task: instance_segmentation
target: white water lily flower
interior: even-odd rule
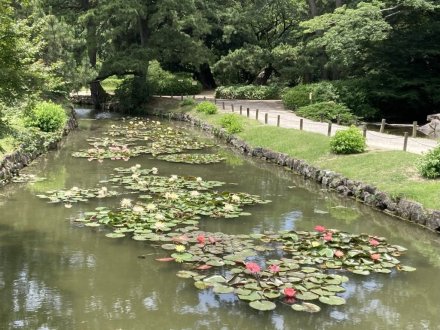
[[[132,125],[133,125],[133,121],[130,121],[129,124]]]
[[[238,202],[236,203],[240,202],[241,199],[240,198],[238,195],[232,195],[232,197],[231,197],[233,202]]]
[[[197,191],[191,191],[190,195],[192,196],[190,197],[196,197],[200,196],[200,193]]]
[[[164,230],[166,228],[166,224],[163,222],[159,221],[157,222],[153,225],[154,229],[159,230]]]
[[[157,206],[155,204],[151,203],[147,204],[146,207],[147,211],[153,211],[157,209]]]
[[[202,182],[203,180],[201,177],[197,177],[196,180],[198,182]]]
[[[152,173],[155,174],[159,173],[158,172],[158,169],[155,167],[152,168]]]
[[[140,164],[136,164],[135,166],[137,169],[141,168],[141,165]]]
[[[163,214],[159,213],[158,212],[155,216],[155,219],[160,221],[165,219],[165,216]]]
[[[230,212],[234,210],[234,206],[232,204],[226,203],[225,204],[223,209],[225,210],[223,211]]]
[[[75,186],[71,188],[71,191],[79,191],[79,188]]]
[[[171,193],[167,192],[166,191],[165,196],[166,199],[175,200],[179,197],[178,196],[176,193]]]
[[[132,203],[133,202],[129,199],[125,198],[123,199],[122,199],[120,204],[122,208],[127,208],[131,207]]]
[[[116,125],[112,124],[114,125],[111,125],[111,128],[114,128],[112,129],[116,128]]]
[[[144,212],[144,208],[142,206],[136,205],[133,208],[133,212],[137,214],[140,214]]]
[[[67,202],[64,206],[66,207],[64,208],[71,208],[72,206],[72,204],[68,203]]]

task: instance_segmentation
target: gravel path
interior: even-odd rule
[[[217,106],[221,112],[231,113],[233,104],[235,113],[240,113],[240,105],[242,108],[242,115],[247,116],[247,108],[249,108],[249,114],[250,118],[256,118],[256,110],[259,110],[258,120],[264,123],[266,112],[268,115],[268,125],[277,125],[277,117],[280,116],[280,127],[300,129],[300,119],[303,119],[303,130],[328,135],[328,124],[314,121],[297,116],[292,111],[286,110],[280,100],[230,100],[216,99]],[[403,150],[404,144],[404,137],[372,131],[367,131],[367,145],[370,150]],[[426,152],[435,147],[438,143],[437,141],[423,138],[415,138],[409,137],[407,144],[407,151],[412,153],[421,154]],[[201,101],[205,98],[210,101],[214,101],[214,97],[213,93],[206,92],[196,96],[197,101]],[[346,130],[346,126],[332,124],[331,133],[332,137],[337,130]]]

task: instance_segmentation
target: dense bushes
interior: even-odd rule
[[[192,106],[196,105],[197,102],[194,99],[190,98],[186,98],[184,99],[180,102],[180,106],[182,107],[187,106]]]
[[[333,81],[332,83],[336,90],[339,97],[339,102],[346,105],[349,109],[350,108],[355,115],[368,119],[375,119],[379,111],[371,105],[370,95],[368,93],[370,89],[367,81],[363,79],[349,79],[345,80]]]
[[[31,126],[38,127],[41,131],[48,132],[53,132],[63,128],[66,122],[67,118],[65,111],[61,106],[49,101],[49,102],[43,101],[45,102],[39,102],[32,108],[26,121],[27,126]]]
[[[198,104],[196,108],[196,111],[204,113],[209,115],[217,113],[217,107],[213,103],[206,101]]]
[[[345,154],[360,153],[364,152],[366,147],[366,143],[365,139],[360,131],[356,127],[352,126],[346,130],[337,131],[334,137],[331,138],[330,143],[330,148],[333,153],[341,154]]]
[[[139,112],[142,107],[147,103],[151,96],[152,92],[150,87],[145,78],[136,76],[135,77],[125,78],[115,91],[115,97],[122,112],[128,112],[130,113]]]
[[[440,145],[430,151],[425,155],[421,158],[417,164],[417,169],[421,175],[427,178],[435,179],[440,177]]]
[[[247,85],[234,85],[230,86],[223,86],[216,89],[215,98],[234,99],[252,99],[259,100],[272,99],[276,99],[280,98],[281,90],[280,86],[274,85],[267,86]]]
[[[174,74],[165,70],[163,70],[158,61],[151,61],[149,65],[148,72],[148,82],[155,94],[162,95],[194,95],[200,93],[202,89],[202,87],[200,83],[192,79],[191,74],[184,73]]]
[[[296,114],[303,117],[318,121],[322,120],[332,122],[338,122],[342,124],[352,124],[356,122],[357,118],[350,111],[345,105],[339,104],[332,101],[316,103],[309,105],[301,107],[296,111]]]
[[[289,89],[285,92],[283,96],[283,100],[284,106],[288,109],[295,110],[299,108],[316,102],[337,101],[339,97],[336,89],[330,82],[324,81],[323,82],[311,84],[301,84]]]
[[[233,114],[226,114],[221,118],[220,123],[222,127],[226,129],[228,133],[233,134],[238,133],[243,131],[244,127],[242,120],[242,119],[239,115]]]

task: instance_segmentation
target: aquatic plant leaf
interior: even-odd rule
[[[257,301],[253,301],[249,303],[249,306],[257,310],[264,311],[268,311],[272,310],[276,308],[276,304],[270,301],[264,300],[261,300]]]

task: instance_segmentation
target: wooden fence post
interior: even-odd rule
[[[265,124],[268,124],[268,113],[265,113]]]
[[[181,101],[183,101],[184,97],[185,96],[181,95]]]
[[[414,139],[417,135],[417,131],[418,123],[417,121],[414,121],[413,124],[412,136]]]
[[[231,103],[231,112],[234,112],[234,104]]]
[[[367,126],[365,125],[363,125],[363,137],[366,138],[367,134]]]
[[[225,102],[222,102],[222,109],[225,110]]]
[[[259,109],[256,109],[256,118],[254,119],[258,120],[259,114]]]
[[[404,135],[404,140],[403,151],[407,151],[408,135],[409,135],[408,132],[405,132]]]
[[[278,115],[277,118],[277,127],[280,127],[280,115]]]
[[[248,107],[246,112],[248,119],[250,115],[250,110]]]
[[[329,124],[328,122],[328,131],[327,134],[329,138],[331,135],[332,125],[331,121]]]
[[[386,123],[386,119],[382,119],[381,123],[380,132],[380,133],[384,133],[384,131]]]
[[[300,122],[300,130],[303,130],[303,120],[301,117]]]

